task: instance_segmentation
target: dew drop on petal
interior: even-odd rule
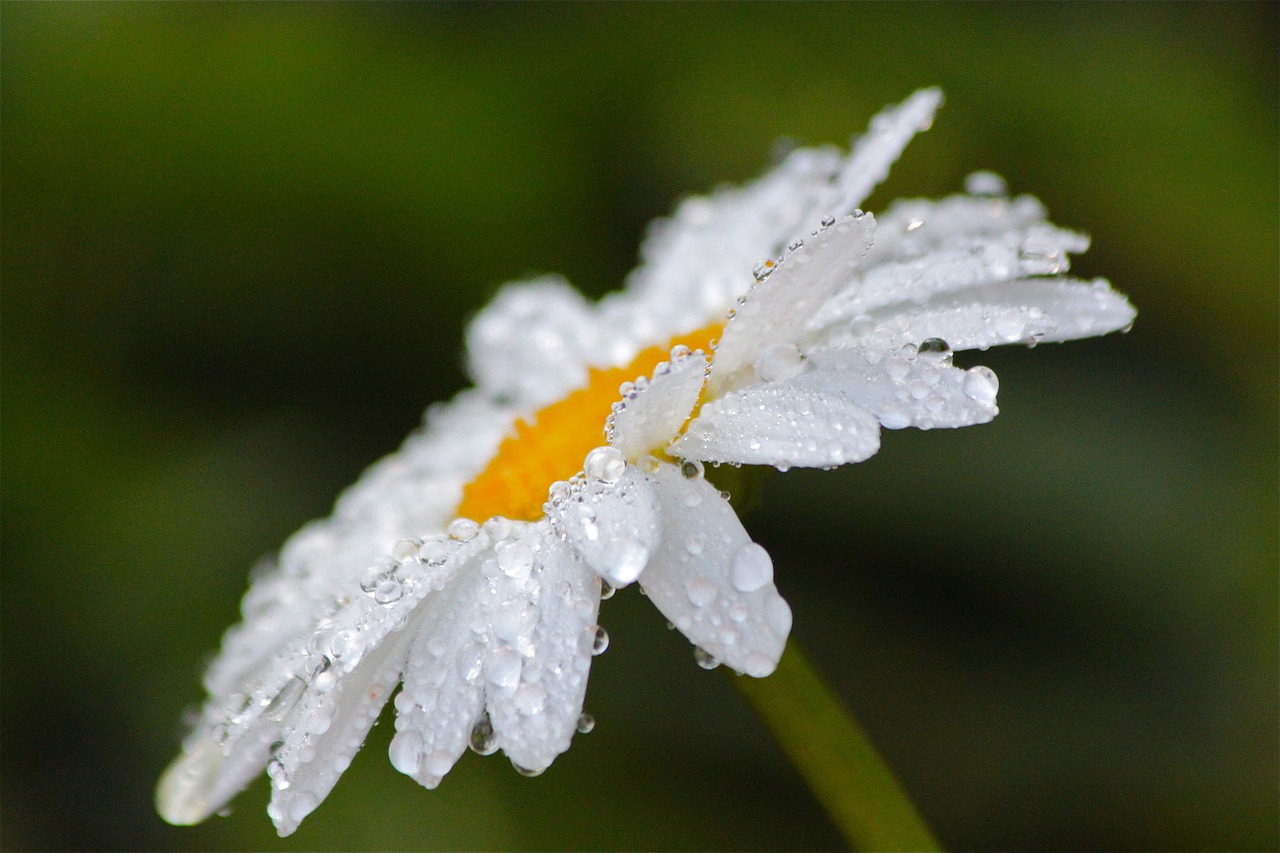
[[[601,580],[600,599],[602,601],[611,599],[617,590],[607,581]]]
[[[637,538],[630,536],[620,536],[608,545],[604,553],[603,559],[608,568],[609,577],[615,584],[622,585],[629,584],[637,579],[647,564],[651,553],[650,548]]]
[[[488,712],[483,712],[473,725],[469,740],[469,746],[475,753],[486,756],[492,754],[498,750],[498,742]]]
[[[483,664],[483,669],[486,680],[492,685],[501,689],[514,689],[519,682],[523,660],[519,652],[508,646],[499,646],[488,653],[485,657]]]
[[[835,224],[836,218],[834,215],[828,214],[823,216],[820,222],[821,227],[825,230]]]
[[[301,792],[289,800],[287,807],[288,817],[294,822],[300,822],[318,807],[319,803],[318,797],[310,792]]]
[[[591,625],[584,629],[580,638],[580,648],[594,656],[603,653],[609,646],[609,636],[606,630],[598,625]]]
[[[387,578],[380,582],[375,589],[373,595],[376,602],[382,605],[389,605],[399,600],[402,596],[402,586],[399,581],[392,578]]]
[[[608,446],[602,446],[594,449],[587,454],[583,464],[583,472],[588,480],[610,484],[616,483],[624,474],[626,467],[626,460],[622,453],[614,447]]]
[[[534,715],[542,712],[545,706],[547,695],[546,690],[538,684],[527,683],[519,686],[513,696],[513,703],[517,711],[524,715]]]
[[[686,479],[701,479],[704,475],[704,466],[700,461],[694,460],[686,460],[681,463],[681,474]]]
[[[949,362],[951,355],[951,347],[943,338],[932,337],[921,342],[918,348],[918,353],[921,360],[936,364]]]
[[[703,607],[713,602],[718,592],[716,585],[706,577],[695,577],[686,583],[686,592],[690,602],[696,607]]]
[[[965,191],[972,195],[984,197],[1001,197],[1007,195],[1008,189],[1006,182],[1001,176],[989,171],[978,171],[967,176],[964,182]]]
[[[759,589],[772,581],[773,575],[773,566],[771,558],[765,549],[757,543],[749,542],[740,547],[733,555],[730,567],[730,579],[735,589],[745,594]]]
[[[535,552],[524,542],[506,541],[499,544],[495,550],[498,566],[501,571],[506,575],[513,578],[523,578],[528,576],[532,570],[536,561]]]
[[[803,357],[799,349],[792,343],[778,343],[765,348],[755,362],[755,371],[760,380],[766,383],[784,381],[795,377],[801,372],[803,365]]]
[[[698,666],[706,670],[712,670],[716,668],[720,665],[720,660],[701,647],[695,647],[694,652],[695,660]]]
[[[423,739],[417,731],[407,730],[398,733],[394,736],[389,747],[389,755],[392,765],[399,771],[407,775],[413,775],[417,773],[422,762],[424,745]]]
[[[532,778],[539,776],[544,772],[545,768],[541,769],[532,769],[524,767],[518,764],[513,759],[512,764],[515,771],[523,777]]]
[[[777,267],[777,262],[769,257],[761,260],[755,264],[752,270],[753,276],[757,282],[763,282],[770,276]]]
[[[479,532],[479,526],[472,520],[465,518],[459,518],[451,521],[447,528],[447,533],[450,538],[457,541],[466,542],[475,538]]]
[[[590,733],[595,728],[595,720],[592,715],[584,712],[578,717],[576,728],[577,732],[584,734]]]
[[[980,403],[991,404],[996,400],[999,384],[996,374],[990,369],[984,366],[976,366],[967,370],[963,382],[963,389],[966,395]]]

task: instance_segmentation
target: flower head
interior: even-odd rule
[[[265,767],[274,787],[268,811],[282,835],[291,833],[331,790],[391,695],[397,712],[389,759],[397,769],[433,789],[469,747],[484,754],[500,749],[529,776],[545,770],[587,724],[581,716],[591,658],[609,642],[596,617],[606,590],[638,582],[659,610],[698,648],[700,661],[761,678],[775,669],[791,629],[792,613],[775,588],[771,558],[747,533],[723,494],[704,478],[704,463],[828,468],[867,459],[879,448],[880,429],[954,427],[986,422],[996,415],[997,379],[988,368],[953,366],[952,352],[1000,344],[1066,340],[1127,328],[1135,312],[1106,282],[1068,279],[1068,254],[1087,249],[1087,237],[1052,226],[1035,198],[1008,196],[999,177],[974,174],[960,196],[895,202],[878,219],[857,209],[915,133],[928,127],[942,95],[926,89],[877,116],[849,154],[828,148],[796,150],[757,183],[686,200],[672,218],[655,223],[625,289],[592,305],[556,278],[507,286],[467,330],[469,365],[476,387],[428,410],[424,426],[341,496],[332,515],[297,532],[244,596],[242,621],[228,631],[204,681],[209,694],[199,722],[157,788],[158,809],[172,823],[195,823],[219,809]]]

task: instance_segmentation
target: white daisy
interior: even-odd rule
[[[1001,179],[986,172],[971,177],[962,196],[894,202],[878,219],[857,209],[914,134],[928,127],[942,95],[928,89],[879,114],[848,155],[831,148],[797,150],[754,184],[684,201],[671,219],[655,223],[626,289],[591,305],[556,278],[507,286],[471,325],[466,338],[474,388],[428,410],[424,426],[341,496],[330,518],[305,526],[286,543],[276,565],[255,580],[204,681],[209,695],[199,722],[157,788],[158,811],[171,823],[193,824],[219,809],[265,767],[274,787],[268,813],[285,836],[330,792],[398,684],[391,763],[432,789],[469,747],[486,754],[501,748],[522,773],[539,774],[591,723],[581,713],[590,661],[609,641],[596,619],[603,588],[639,583],[656,606],[698,649],[701,662],[761,678],[776,667],[791,627],[791,611],[774,586],[770,556],[746,532],[723,494],[703,478],[703,463],[828,467],[864,460],[878,450],[880,427],[956,427],[988,421],[996,415],[997,377],[985,367],[955,368],[951,352],[1007,343],[1066,340],[1126,328],[1135,310],[1105,282],[1067,279],[1068,253],[1085,250],[1088,238],[1050,225],[1035,198],[1006,196]]]

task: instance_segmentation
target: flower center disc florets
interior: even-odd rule
[[[529,521],[541,518],[550,485],[579,471],[587,454],[603,442],[603,430],[612,405],[620,397],[619,386],[640,376],[649,376],[659,363],[669,358],[671,349],[678,344],[710,352],[711,342],[723,332],[722,324],[714,324],[641,351],[627,366],[590,370],[587,385],[515,422],[513,434],[504,439],[487,467],[465,486],[456,516],[481,520],[496,516]]]

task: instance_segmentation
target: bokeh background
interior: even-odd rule
[[[291,839],[278,840],[265,815],[265,779],[239,797],[231,814],[185,830],[165,826],[152,811],[153,780],[174,754],[203,663],[236,613],[248,569],[414,427],[424,406],[461,389],[462,326],[504,280],[557,270],[594,296],[621,284],[647,222],[687,194],[758,174],[779,141],[843,142],[878,109],[923,85],[943,85],[949,103],[870,202],[957,191],[968,171],[992,167],[1095,241],[1075,270],[1111,278],[1141,309],[1131,335],[981,355],[1002,377],[1001,417],[991,426],[952,432],[888,434],[878,457],[843,470],[773,476],[746,525],[773,552],[801,642],[861,720],[947,846],[959,849],[1275,849],[1277,845],[1277,5],[234,5],[5,3],[0,11],[3,193],[3,632],[0,841],[5,849],[827,849],[842,842],[726,677],[694,667],[690,648],[634,590],[603,606],[613,645],[595,664],[587,704],[599,724],[538,780],[519,778],[504,760],[469,755],[434,793],[389,767],[385,718],[326,804]]]

